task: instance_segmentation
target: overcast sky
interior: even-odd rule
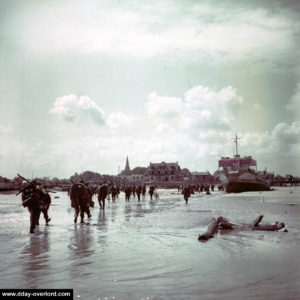
[[[131,167],[148,166],[150,162],[176,162],[192,171],[216,171],[220,157],[233,155],[234,147],[232,139],[236,132],[240,137],[240,155],[252,155],[258,162],[258,168],[281,174],[300,174],[300,1],[292,1],[133,1],[127,0],[43,1],[0,0],[0,175],[12,178],[19,172],[25,176],[68,178],[76,172],[90,170],[105,174],[117,174],[119,168],[124,169],[127,154]]]

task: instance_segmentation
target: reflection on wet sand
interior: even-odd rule
[[[101,247],[102,251],[103,250],[107,249],[108,245],[107,244],[107,240],[108,228],[107,221],[108,221],[104,210],[100,210],[98,216],[98,220],[97,227],[96,227],[98,230],[98,239],[97,243],[99,244],[97,245]]]
[[[131,205],[130,203],[126,203],[124,207],[124,216],[126,221],[129,222],[131,217]]]
[[[29,244],[25,246],[21,254],[22,272],[24,276],[25,281],[28,288],[36,288],[40,287],[40,274],[44,274],[48,272],[50,267],[49,256],[50,247],[49,240],[50,230],[49,232],[49,227],[44,227],[43,231],[42,231],[37,235],[30,235]]]
[[[98,216],[98,221],[97,225],[98,229],[105,230],[107,230],[107,219],[105,215],[105,211],[104,210],[100,210]]]
[[[75,259],[79,257],[87,257],[93,254],[94,252],[92,248],[93,240],[94,240],[93,235],[91,232],[90,226],[86,224],[75,224],[74,227],[73,233],[70,238],[69,243],[69,248],[71,251],[70,259]]]
[[[153,199],[149,201],[150,209],[153,210],[154,210],[155,207],[157,203],[157,201]]]
[[[70,269],[71,278],[75,278],[81,276],[90,274],[91,270],[90,266],[93,262],[93,255],[95,251],[93,234],[91,229],[88,224],[74,224],[74,228],[73,233],[70,238],[68,247],[70,251],[69,258],[68,260],[71,262]]]
[[[135,217],[143,217],[144,215],[143,204],[139,202],[138,204],[137,202],[136,208],[136,212]]]
[[[114,223],[116,219],[118,206],[116,205],[118,204],[113,204],[112,206],[111,215],[111,219],[112,223]]]

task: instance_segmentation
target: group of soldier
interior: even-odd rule
[[[72,183],[72,184],[68,192],[71,200],[71,207],[75,209],[74,223],[77,223],[77,219],[80,213],[81,223],[83,223],[85,213],[89,219],[91,216],[90,207],[94,207],[94,202],[92,199],[93,195],[97,194],[100,209],[104,211],[106,199],[110,200],[111,199],[114,204],[122,190],[125,194],[126,203],[130,201],[131,196],[137,197],[139,202],[142,196],[145,200],[146,192],[146,185],[130,186],[125,186],[121,187],[116,185],[108,184],[102,184],[96,188],[90,187],[82,179],[77,183]],[[27,207],[30,214],[30,233],[34,233],[35,228],[39,223],[40,214],[43,213],[45,220],[47,226],[51,219],[48,215],[48,211],[51,203],[51,198],[48,191],[42,186],[38,184],[35,180],[31,181],[24,179],[21,189],[18,194],[22,192],[22,203],[23,207]],[[156,188],[155,186],[149,186],[149,193],[151,201]]]
[[[125,195],[125,201],[129,202],[131,197],[136,197],[140,202],[141,198],[145,199],[146,193],[146,185],[127,185],[122,187],[107,183],[102,184],[96,188],[90,187],[82,179],[77,183],[73,183],[69,190],[69,194],[71,201],[71,205],[75,210],[74,223],[77,223],[77,219],[80,213],[81,223],[84,223],[84,215],[86,214],[89,219],[91,216],[90,207],[94,207],[94,203],[92,199],[93,195],[97,194],[100,209],[104,211],[106,199],[110,200],[111,199],[114,204],[119,195],[122,190]],[[37,225],[39,225],[40,214],[43,213],[45,220],[47,226],[51,219],[48,215],[48,211],[51,203],[51,198],[48,191],[44,187],[39,185],[36,181],[31,181],[25,180],[19,193],[22,193],[22,203],[24,207],[27,207],[30,214],[30,233],[33,233]],[[210,189],[214,192],[214,185],[207,185],[196,185],[178,186],[178,189],[183,195],[185,201],[187,204],[190,195],[196,192],[202,193],[204,191],[208,194],[210,194]],[[149,188],[150,201],[155,195],[155,200],[159,198],[155,186],[151,185]]]
[[[198,192],[200,193],[205,192],[207,194],[209,194],[211,190],[213,193],[215,186],[214,184],[192,184],[190,185],[182,186],[178,186],[178,191],[182,190],[186,187],[188,187],[190,189],[191,193]]]
[[[181,189],[181,194],[183,194],[184,199],[187,204],[188,202],[188,200],[191,194],[194,194],[195,192],[199,192],[201,195],[203,191],[204,192],[208,195],[212,193],[210,191],[214,192],[214,184],[200,184],[202,185],[197,184],[195,185],[178,186],[178,193]]]
[[[137,196],[138,201],[141,201],[141,195],[143,199],[145,199],[146,193],[146,187],[145,185],[141,186],[143,185],[134,186],[136,185],[131,186],[129,185],[123,188],[123,190],[125,194],[125,198],[126,202],[129,202],[130,200],[131,194],[134,198]],[[153,195],[156,188],[154,187],[156,186],[151,186],[149,187],[149,191],[150,199],[152,200]]]

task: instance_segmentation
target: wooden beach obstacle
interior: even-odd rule
[[[212,222],[208,225],[207,231],[204,233],[199,235],[198,240],[204,240],[204,241],[214,237],[214,234],[218,232],[219,225],[223,218],[221,217],[216,218],[218,219],[213,218]]]
[[[282,222],[278,222],[278,221],[273,224],[260,224],[264,216],[260,215],[250,224],[239,224],[231,222],[221,216],[217,218],[218,219],[213,218],[212,222],[209,224],[206,232],[202,234],[199,234],[198,239],[200,241],[206,241],[209,239],[214,237],[214,234],[218,232],[218,230],[235,230],[233,229],[241,230],[245,230],[268,231],[278,231],[284,228],[285,224]],[[284,232],[287,232],[286,228]]]

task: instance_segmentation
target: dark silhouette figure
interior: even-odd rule
[[[39,194],[40,192],[39,209],[40,207],[39,211],[36,225],[39,225],[39,220],[41,211],[43,213],[46,224],[46,227],[51,220],[48,215],[48,211],[51,203],[51,198],[46,189],[42,188],[40,188]]]
[[[184,199],[187,205],[188,201],[188,200],[190,196],[190,188],[187,186],[186,185],[183,189],[182,193],[184,197]]]
[[[140,197],[142,192],[142,186],[139,185],[136,190],[137,198],[138,196],[138,201],[140,201]]]
[[[207,184],[206,183],[204,190],[205,188],[206,194],[210,195],[208,194],[211,194],[210,191],[210,186]]]
[[[88,213],[88,217],[90,216],[88,206],[91,200],[91,195],[87,187],[82,183],[73,183],[70,189],[70,193],[71,205],[75,210],[74,223],[77,223],[77,219],[80,212],[81,222],[82,223],[84,223],[84,213]]]
[[[146,191],[146,187],[144,184],[142,190],[142,195],[143,199],[145,199]]]
[[[98,191],[98,200],[100,208],[101,209],[105,210],[105,200],[108,194],[108,186],[107,184],[103,184],[99,186]]]
[[[116,186],[113,185],[111,188],[112,202],[115,203],[116,198],[118,195],[118,191],[116,187]]]
[[[150,186],[149,189],[150,200],[152,200],[153,195],[155,190],[155,186]]]
[[[125,189],[125,198],[126,202],[129,202],[131,194],[131,187],[130,186],[126,186]]]
[[[50,220],[47,212],[51,202],[51,198],[46,190],[38,185],[35,180],[31,182],[28,181],[23,184],[26,187],[22,189],[22,203],[23,207],[27,207],[30,214],[30,233],[34,233],[35,228],[39,223],[39,219],[41,211],[43,212],[47,225]]]
[[[204,186],[205,185],[201,184],[200,188],[200,192],[201,194],[204,190]]]

